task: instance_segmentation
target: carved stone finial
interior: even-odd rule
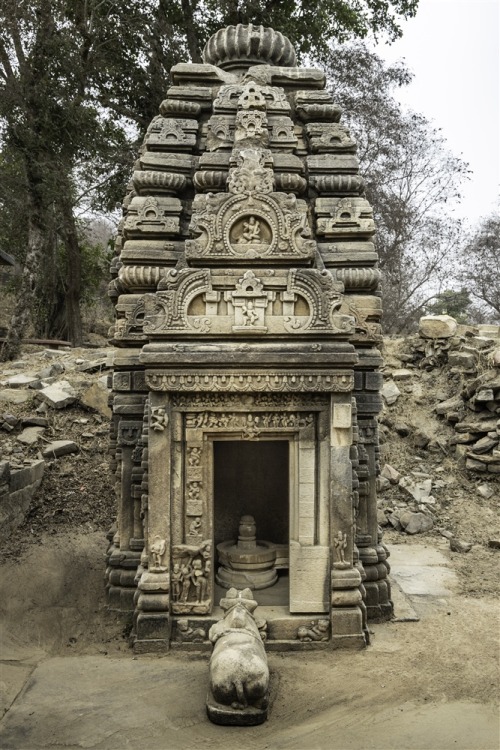
[[[296,56],[294,48],[288,38],[273,29],[260,26],[238,24],[218,31],[206,43],[203,53],[203,62],[212,64],[224,69],[242,68],[257,64],[265,64],[286,67],[296,67]]]

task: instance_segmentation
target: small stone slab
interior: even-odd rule
[[[7,383],[8,387],[13,388],[25,388],[32,387],[39,382],[39,378],[35,375],[23,374],[19,374],[8,378]]]
[[[58,409],[64,408],[74,403],[77,397],[76,393],[67,381],[63,381],[57,384],[54,384],[40,390],[39,393],[42,398],[47,404],[53,408]]]
[[[2,389],[0,392],[0,403],[4,402],[5,403],[19,404],[27,402],[29,399],[33,398],[33,392],[25,389]]]
[[[401,392],[393,380],[388,380],[390,381],[385,382],[382,388],[381,393],[385,401],[389,406],[395,403],[401,394]]]
[[[43,433],[45,428],[42,426],[29,426],[24,429],[17,437],[18,441],[28,446],[34,445],[38,442],[40,437]]]
[[[57,440],[47,445],[45,449],[41,452],[44,459],[50,459],[57,458],[68,454],[75,453],[79,451],[77,444],[72,441],[66,440]]]

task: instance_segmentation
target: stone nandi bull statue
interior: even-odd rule
[[[219,603],[225,614],[224,618],[212,626],[209,632],[209,638],[214,645],[209,667],[210,673],[210,688],[207,700],[207,712],[210,720],[217,724],[248,725],[260,724],[266,720],[267,716],[269,681],[269,672],[267,658],[259,628],[254,618],[253,613],[257,605],[250,589],[238,590],[231,588]]]

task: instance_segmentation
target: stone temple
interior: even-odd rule
[[[166,651],[170,648],[209,648],[208,629],[222,616],[219,602],[230,587],[251,589],[259,605],[259,627],[270,649],[361,647],[368,642],[367,619],[384,619],[392,614],[387,557],[377,524],[376,479],[378,468],[377,414],[381,407],[380,296],[372,210],[364,195],[354,141],[340,121],[342,112],[326,89],[322,70],[297,67],[295,51],[287,38],[270,28],[238,25],[215,33],[204,48],[204,64],[177,64],[171,71],[172,84],[148,130],[137,160],[116,245],[111,293],[115,303],[112,450],[118,508],[117,528],[108,550],[107,582],[110,608],[133,614],[132,641],[137,652]]]

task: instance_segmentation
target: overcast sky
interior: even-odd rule
[[[473,171],[470,181],[462,186],[463,200],[456,213],[474,223],[481,217],[498,209],[500,188],[500,118],[499,114],[500,86],[500,0],[420,0],[416,17],[403,23],[403,38],[391,45],[378,45],[376,51],[389,62],[403,58],[414,75],[413,83],[399,94],[400,100],[433,121],[442,131],[453,153],[463,158]]]

